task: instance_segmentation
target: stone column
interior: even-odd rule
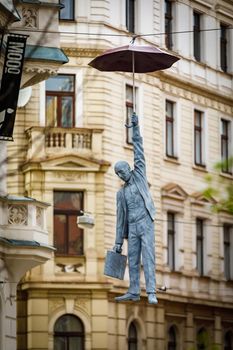
[[[158,349],[165,349],[165,311],[164,306],[162,302],[159,302],[158,306],[156,309],[157,311],[155,316],[155,320],[156,338],[156,344]]]
[[[187,311],[186,323],[185,328],[185,335],[184,340],[185,338],[184,344],[184,348],[186,349],[190,349],[194,348],[194,323],[193,314],[191,311]]]
[[[214,345],[215,345],[217,349],[222,349],[222,333],[221,320],[221,316],[217,314],[216,312],[214,322],[215,320],[214,327]]]

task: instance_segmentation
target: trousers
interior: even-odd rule
[[[155,293],[156,284],[155,275],[155,244],[154,227],[154,223],[151,218],[148,213],[148,215],[139,221],[135,223],[129,223],[128,230],[129,228],[128,243],[128,258],[129,270],[130,284],[128,292],[134,294],[140,294],[140,275],[141,255],[142,259],[146,285],[146,293]]]

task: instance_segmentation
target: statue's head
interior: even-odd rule
[[[131,169],[129,165],[126,161],[119,161],[115,164],[114,168],[115,172],[122,180],[126,182],[130,179],[131,175]]]

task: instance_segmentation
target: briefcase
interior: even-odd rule
[[[107,251],[107,254],[105,260],[104,274],[111,277],[123,280],[124,279],[125,267],[126,269],[127,256],[121,254],[111,250],[112,251]]]

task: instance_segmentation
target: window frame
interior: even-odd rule
[[[138,333],[137,328],[134,322],[132,321],[129,326],[128,331],[128,340],[127,338],[128,342],[127,341],[128,345],[128,350],[131,350],[131,345],[134,346],[134,350],[135,348],[135,344],[136,346],[136,350],[138,347]],[[130,333],[131,329],[132,326],[133,330],[134,334],[135,332],[135,336],[133,338]]]
[[[223,340],[224,344],[223,343],[224,349],[225,350],[231,350],[233,346],[233,334],[232,330],[229,330],[225,331],[225,332]],[[226,341],[227,342],[227,344],[230,339],[230,344],[231,342],[230,346],[226,345]],[[225,337],[229,336],[229,339],[225,339],[227,338]]]
[[[74,216],[79,216],[79,214],[83,215],[84,199],[84,191],[63,191],[55,190],[53,194],[58,193],[64,192],[71,193],[80,193],[82,194],[81,207],[83,209],[78,210],[61,208],[56,208],[54,203],[53,217],[54,223],[54,230],[53,234],[54,240],[54,245],[56,249],[55,240],[56,242],[55,227],[55,216],[58,215],[62,215],[66,217],[65,223],[64,240],[65,244],[64,248],[64,252],[59,252],[56,250],[55,254],[57,257],[66,256],[72,257],[75,256],[83,256],[84,254],[84,242],[83,229],[79,228],[78,226],[76,227],[80,234],[81,234],[82,242],[82,251],[79,255],[77,252],[73,254],[69,253],[69,246],[70,242],[69,237],[70,239],[69,221],[69,217]]]
[[[168,249],[167,256],[167,264],[169,267],[171,271],[175,271],[176,267],[176,261],[175,257],[176,251],[175,241],[176,231],[176,222],[175,218],[176,214],[174,212],[168,211],[167,214],[167,251]],[[170,253],[170,240],[171,238],[172,246],[172,250]],[[169,226],[169,222],[171,222],[172,227],[170,230]],[[169,217],[170,215],[172,219],[170,220],[169,221]],[[170,255],[171,257],[171,262],[170,259]],[[171,252],[171,256],[170,254]]]
[[[223,242],[224,270],[224,277],[225,277],[227,281],[231,281],[233,278],[233,270],[231,267],[233,260],[231,256],[232,251],[233,237],[233,225],[228,223],[223,223]],[[226,235],[228,235],[228,237],[226,240]],[[227,255],[227,259],[226,257]]]
[[[199,328],[196,334],[196,340],[197,350],[207,349],[205,345],[205,338],[207,343],[208,343],[209,339],[209,334],[206,328],[204,327],[200,327],[202,328]],[[204,345],[204,349],[203,347]]]
[[[173,325],[169,327],[168,332],[168,350],[175,350],[177,347],[177,334],[176,327]],[[175,341],[171,341],[171,335],[174,336]],[[172,331],[172,335],[171,333]]]
[[[71,22],[75,21],[75,0],[72,0],[72,17],[68,18],[61,18],[61,10],[63,9],[60,9],[59,14],[59,21],[67,21],[67,22],[71,21]],[[63,5],[64,6],[66,5],[62,4],[61,0],[59,0],[59,4]],[[66,1],[66,0],[62,0],[65,1]],[[68,0],[69,1],[71,0]]]
[[[226,73],[228,72],[228,38],[227,31],[229,26],[221,22],[220,23],[220,66],[222,71]],[[224,32],[224,36],[223,34]]]
[[[63,74],[58,74],[58,76],[72,76],[73,78],[73,91],[65,91],[49,90],[51,91],[46,90],[46,84],[45,87],[45,97],[46,123],[47,126],[47,96],[53,96],[57,97],[57,111],[56,120],[53,121],[57,123],[56,127],[58,127],[67,128],[64,126],[62,126],[62,107],[61,109],[62,101],[62,97],[72,97],[72,112],[73,110],[72,117],[72,128],[75,127],[75,108],[76,88],[76,76],[75,74],[71,74],[61,73]],[[55,78],[57,77],[53,77],[53,79]]]
[[[205,161],[206,157],[205,152],[205,141],[206,143],[205,136],[206,136],[205,129],[205,116],[204,112],[196,108],[194,110],[194,164],[197,166],[205,168],[206,166]],[[197,146],[198,138],[199,140],[199,156],[197,153]],[[196,125],[199,124],[196,122],[197,118],[198,115],[200,118],[200,125]],[[199,138],[198,137],[199,134]]]
[[[204,276],[204,262],[205,264],[204,253],[205,235],[204,233],[205,219],[199,218],[200,217],[196,218],[196,268],[200,276]],[[200,252],[199,251],[199,244],[197,243],[200,243]],[[199,264],[199,256],[200,258],[200,267]],[[200,231],[198,231],[198,227],[200,227]],[[198,225],[199,223],[200,225],[200,226]],[[199,232],[200,234],[200,235],[198,234]]]
[[[136,23],[135,19],[136,11],[136,1],[138,0],[126,0],[125,3],[125,8],[126,22],[125,20],[126,25],[126,29],[131,33],[135,33],[135,29]]]
[[[173,3],[175,3],[171,0],[164,0],[164,18],[165,36],[165,45],[167,49],[172,50],[173,48],[173,37],[171,33],[172,33],[173,23]],[[168,6],[169,11],[166,11],[167,9]]]
[[[66,316],[70,316],[74,317],[78,319],[82,327],[82,331],[76,331],[78,332],[73,331],[69,331],[63,332],[55,331],[53,332],[54,346],[55,344],[55,338],[59,338],[58,337],[65,339],[65,343],[67,347],[67,350],[69,350],[69,342],[67,343],[67,339],[69,341],[69,339],[75,337],[77,337],[81,339],[82,347],[83,350],[85,349],[85,328],[83,323],[81,319],[75,315],[71,314],[64,314],[57,319],[54,325],[54,329],[57,323],[62,317]]]
[[[176,143],[177,141],[177,128],[176,105],[177,103],[166,97],[165,102],[165,151],[166,157],[173,159],[178,159],[177,152],[177,148],[178,148]],[[167,111],[167,103],[170,103],[172,106],[172,117],[168,116]],[[169,142],[169,137],[168,128],[169,124],[171,128],[171,154],[168,152],[170,152],[169,147],[170,149]]]
[[[193,11],[193,56],[197,62],[201,62],[202,58],[201,57],[201,48],[202,44],[201,29],[201,19],[202,13],[197,11],[195,8]],[[196,23],[196,19],[198,19],[198,23]]]
[[[229,162],[230,158],[232,155],[230,151],[231,147],[232,139],[231,141],[232,125],[232,121],[226,118],[221,118],[220,123],[220,132],[221,152],[221,159],[222,165],[221,172],[227,174],[232,175],[232,170]],[[224,127],[223,126],[223,122],[225,123],[227,132],[224,135],[223,131]],[[226,157],[224,158],[225,155],[223,154],[224,152],[224,144],[226,147]]]

